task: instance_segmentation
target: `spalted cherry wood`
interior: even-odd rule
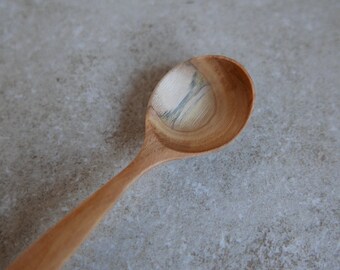
[[[137,178],[149,169],[165,161],[195,156],[206,152],[213,151],[229,143],[240,133],[248,120],[253,109],[254,91],[252,80],[244,68],[235,61],[223,56],[200,56],[180,64],[167,73],[156,87],[149,101],[146,117],[146,127],[144,143],[140,152],[131,164],[77,207],[62,220],[48,231],[38,240],[34,243],[11,264],[8,269],[59,269],[63,264],[74,252],[103,217],[107,211],[111,209],[122,194]]]

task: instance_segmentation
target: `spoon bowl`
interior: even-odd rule
[[[254,87],[251,78],[245,69],[238,62],[223,56],[201,56],[189,60],[178,65],[169,71],[157,85],[149,101],[146,121],[150,122],[156,135],[162,144],[176,151],[190,153],[200,153],[216,149],[227,144],[235,138],[243,128],[248,120],[253,109]]]
[[[26,250],[9,266],[8,270],[39,269],[59,269],[63,264],[75,251],[128,187],[142,174],[153,167],[163,162],[175,159],[190,157],[215,150],[229,143],[241,132],[249,118],[253,108],[254,88],[251,78],[243,67],[235,61],[223,56],[201,56],[189,60],[180,64],[168,72],[155,88],[148,105],[146,116],[146,127],[144,143],[138,155],[127,167],[98,190],[49,230]]]

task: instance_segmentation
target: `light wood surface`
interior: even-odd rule
[[[200,153],[213,150],[226,145],[240,133],[249,118],[253,108],[254,94],[254,88],[252,80],[244,68],[234,60],[221,56],[204,56],[191,59],[173,68],[159,83],[149,101],[149,109],[159,117],[151,117],[150,120],[161,142],[168,147],[182,152],[193,153]],[[171,87],[175,83],[177,87]]]
[[[253,109],[254,89],[251,78],[242,66],[233,60],[222,56],[201,56],[189,60],[177,66],[167,73],[154,90],[149,102],[146,118],[146,127],[144,143],[140,152],[131,164],[82,203],[57,224],[48,231],[25,251],[9,266],[9,270],[36,269],[59,269],[81,244],[92,230],[112,207],[122,194],[138,177],[151,168],[166,161],[188,157],[215,150],[227,144],[237,136],[246,124]]]

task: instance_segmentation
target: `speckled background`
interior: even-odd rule
[[[43,232],[130,162],[140,148],[143,138],[145,108],[152,89],[165,72],[175,64],[196,55],[209,54],[223,54],[242,62],[253,77],[257,92],[254,114],[242,135],[229,147],[215,154],[169,163],[146,174],[130,189],[66,265],[64,269],[305,269],[339,269],[340,265],[340,142],[340,89],[340,19],[340,1],[313,0],[285,1],[264,0],[230,1],[126,1],[75,1],[1,0],[0,8],[0,268],[4,269],[15,257]]]

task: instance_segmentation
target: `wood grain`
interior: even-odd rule
[[[57,224],[48,231],[13,262],[8,269],[12,270],[33,269],[59,269],[63,264],[74,252],[103,217],[113,206],[126,189],[141,175],[151,168],[165,161],[194,156],[211,151],[215,151],[219,148],[229,143],[241,132],[249,118],[253,108],[254,94],[254,88],[251,78],[243,67],[234,60],[221,56],[203,56],[191,59],[175,67],[160,81],[150,99],[146,116],[146,127],[144,143],[140,152],[130,165],[82,203]]]
[[[194,153],[199,153],[214,150],[231,142],[242,130],[250,116],[253,109],[254,95],[254,88],[253,83],[249,75],[246,71],[240,64],[233,60],[223,56],[204,56],[191,59],[184,63],[179,65],[170,71],[159,83],[149,101],[149,109],[155,111],[155,116],[150,119],[157,135],[163,144],[170,148],[174,149],[181,152]],[[191,95],[191,89],[190,85],[193,80],[196,73],[202,77],[206,86],[206,91],[201,90],[203,95],[205,95],[204,102],[197,102],[198,91],[194,88],[196,95]],[[164,111],[176,111],[179,110],[177,122],[171,123],[172,118],[166,119],[164,116]],[[184,81],[181,94],[177,88],[172,88],[170,83]],[[190,114],[186,108],[192,106],[194,111],[198,114],[203,111],[202,115],[198,116],[193,120]],[[189,94],[195,102],[191,104],[186,99]],[[172,92],[174,97],[171,99],[169,92]],[[182,106],[183,101],[185,101],[186,106]],[[161,100],[162,95],[167,97]],[[187,71],[189,65],[191,72]],[[179,127],[175,125],[179,122]]]
[[[203,75],[189,62],[181,64],[169,72],[160,83],[156,90],[152,100],[152,106],[164,123],[172,129],[180,131],[193,131],[198,129],[205,125],[210,119],[214,113],[215,105],[215,99],[213,92],[209,83]]]

